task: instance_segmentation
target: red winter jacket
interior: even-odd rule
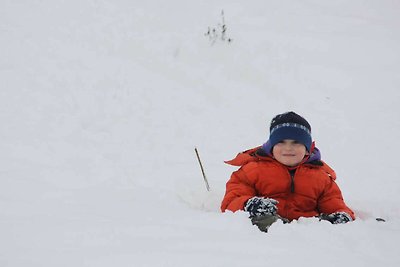
[[[323,213],[326,214],[342,211],[347,213],[355,219],[353,211],[345,205],[340,189],[335,182],[336,174],[327,164],[320,160],[308,161],[299,165],[292,177],[288,168],[271,157],[257,152],[261,151],[258,147],[238,154],[235,159],[225,162],[235,166],[241,166],[241,168],[233,173],[226,185],[226,192],[221,205],[221,211],[229,210],[234,211],[243,210],[247,200],[255,196],[266,197],[272,198],[278,201],[278,214],[282,217],[292,220],[302,217],[313,217]]]

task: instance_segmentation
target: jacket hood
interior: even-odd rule
[[[240,167],[250,162],[263,161],[276,161],[273,158],[271,153],[266,153],[263,147],[265,144],[262,146],[260,146],[238,153],[236,157],[228,161],[223,161],[227,164]],[[319,149],[315,147],[314,142],[311,153],[306,160],[299,165],[306,164],[310,166],[321,167],[334,181],[336,178],[336,174],[334,170],[327,164],[321,160],[321,153]],[[272,150],[267,150],[270,151]]]
[[[261,146],[260,146],[238,153],[236,157],[235,158],[231,160],[225,161],[224,162],[230,165],[237,166],[242,166],[248,163],[248,162],[262,160],[271,160],[274,158],[273,157],[270,151],[271,151],[271,147],[269,141]],[[321,161],[321,154],[320,150],[313,144],[311,153],[305,161],[304,163],[308,163],[312,162]]]

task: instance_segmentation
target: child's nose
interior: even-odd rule
[[[293,149],[293,145],[291,144],[285,144],[284,148],[287,150],[292,150]]]

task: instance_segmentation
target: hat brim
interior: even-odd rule
[[[271,147],[271,149],[278,143],[284,140],[294,140],[300,143],[305,145],[307,151],[310,151],[312,142],[312,139],[309,133],[299,128],[291,127],[282,127],[278,129],[277,129],[271,134],[269,139]]]

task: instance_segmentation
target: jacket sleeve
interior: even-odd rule
[[[323,193],[320,197],[318,203],[318,208],[320,213],[326,214],[330,214],[336,212],[345,212],[349,214],[353,219],[354,221],[355,217],[354,212],[346,205],[343,199],[342,194],[340,189],[334,180],[335,179],[330,179],[330,181],[326,184],[325,189]]]
[[[246,170],[248,168],[242,168],[234,172],[229,180],[226,185],[226,192],[221,204],[221,211],[229,210],[234,212],[239,210],[243,210],[244,206],[248,199],[256,195],[256,191],[253,184],[249,178],[249,174],[251,176],[255,175],[254,171],[250,172]]]

